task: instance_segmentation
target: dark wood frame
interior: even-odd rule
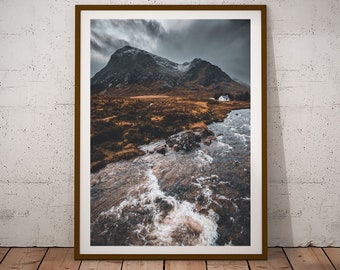
[[[193,260],[212,259],[224,260],[229,259],[267,259],[267,245],[268,241],[267,236],[267,107],[267,100],[266,96],[267,90],[267,80],[266,53],[267,49],[266,44],[266,5],[168,5],[76,5],[75,10],[75,143],[75,161],[74,165],[75,175],[75,189],[74,193],[75,199],[74,217],[75,215],[74,229],[75,259],[170,259],[189,259]],[[222,10],[249,11],[255,10],[261,12],[261,60],[262,65],[261,69],[261,81],[262,87],[261,100],[262,106],[261,110],[262,132],[262,199],[262,254],[80,254],[80,169],[80,153],[81,149],[80,144],[80,122],[81,110],[80,101],[81,91],[80,87],[81,73],[81,11],[92,11],[107,10],[153,10],[157,11],[162,10]]]

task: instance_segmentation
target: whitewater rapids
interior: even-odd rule
[[[98,183],[91,187],[91,245],[97,246],[104,245],[123,246],[132,245],[175,246],[250,245],[250,109],[232,110],[223,122],[212,123],[208,127],[215,135],[216,139],[209,146],[203,144],[189,152],[169,150],[166,154],[150,153],[157,146],[166,142],[161,141],[140,147],[146,154],[133,160],[111,163],[97,173],[91,175],[91,182]]]

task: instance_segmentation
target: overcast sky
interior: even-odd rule
[[[248,84],[250,80],[250,20],[106,20],[91,20],[91,77],[106,65],[109,60],[111,55],[118,49],[126,45],[128,45],[142,49],[166,58],[177,63],[181,63],[189,61],[195,58],[201,58],[210,62],[218,66],[231,77]]]

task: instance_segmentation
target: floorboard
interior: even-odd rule
[[[282,249],[283,248],[269,248],[268,251],[268,259],[266,260],[250,260],[249,263],[251,270],[266,269],[274,269],[272,270],[281,269],[292,269]]]
[[[35,270],[37,269],[45,254],[47,249],[45,248],[11,248],[10,250],[2,262],[0,266],[1,270],[17,269],[24,270]]]
[[[306,248],[283,248],[294,270],[334,270],[334,268],[324,253],[321,248],[315,248],[310,247]]]
[[[64,269],[73,270],[78,270],[78,269],[80,265],[81,261],[75,261],[74,258],[74,249],[72,248],[49,248],[49,249],[42,263],[39,268],[39,270],[66,270]]]
[[[328,257],[331,261],[336,269],[339,270],[340,270],[340,248],[335,248],[329,247],[331,248],[323,248],[324,252],[326,253]]]
[[[207,263],[207,269],[210,270],[249,270],[248,265],[246,260],[221,260],[223,261],[217,260],[208,260]]]
[[[146,270],[150,269],[155,270],[163,270],[163,261],[161,260],[152,261],[148,260],[125,260],[124,262],[123,260],[123,265],[122,270]]]
[[[154,270],[250,270],[280,269],[303,270],[340,270],[340,248],[273,248],[268,248],[268,260],[230,260],[168,260],[164,261],[160,260],[155,260],[151,261],[145,260],[118,260],[106,261],[102,260],[96,261],[90,260],[78,261],[74,260],[74,248],[8,248],[0,247],[0,270],[59,270],[63,269],[74,270]]]
[[[165,261],[165,270],[206,270],[206,264],[204,260],[193,261],[185,260],[172,260],[168,261]]]
[[[117,260],[114,260],[110,261],[82,261],[81,265],[79,269],[80,270],[108,270],[106,269],[115,270],[121,270],[122,265],[122,261]]]

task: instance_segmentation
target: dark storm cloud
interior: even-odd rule
[[[196,20],[190,22],[186,28],[178,29],[174,29],[161,37],[157,51],[160,54],[173,60],[178,62],[189,61],[194,58],[198,57],[207,60],[213,64],[217,65],[232,77],[249,84],[250,76],[250,24],[248,20]]]
[[[92,37],[91,38],[91,50],[93,50],[99,53],[107,55],[109,54],[110,55],[117,49],[129,44],[126,40],[118,39],[116,37],[109,35],[105,33],[99,34],[93,31],[91,33]]]
[[[164,30],[159,22],[152,20],[147,21],[145,20],[91,20],[91,76],[105,65],[112,54],[118,49],[127,45],[131,45],[136,47],[148,49],[149,45],[152,40],[156,40],[161,37]]]
[[[210,62],[218,66],[233,78],[249,84],[250,78],[250,20],[163,20],[159,21],[151,20],[93,20],[91,23],[91,76],[105,65],[114,51],[126,45],[129,45],[143,49],[167,58],[178,63],[182,63],[186,61],[190,61],[194,58],[201,58]]]
[[[132,32],[135,31],[140,31],[152,37],[156,37],[158,36],[164,31],[161,26],[160,23],[154,20],[147,21],[145,20],[110,20],[112,27],[116,28],[121,29],[124,31]]]

